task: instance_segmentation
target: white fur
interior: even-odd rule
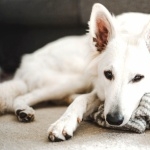
[[[17,71],[13,79],[9,81],[0,84],[0,109],[2,112],[6,110],[11,111],[15,111],[18,116],[17,110],[21,110],[28,115],[34,115],[34,110],[29,107],[39,102],[47,100],[69,99],[75,95],[73,94],[85,93],[77,97],[58,121],[51,125],[48,131],[49,140],[55,141],[56,139],[65,140],[67,135],[72,136],[80,121],[94,111],[100,103],[100,100],[105,102],[105,109],[104,107],[105,118],[108,113],[114,112],[116,108],[119,108],[124,117],[123,125],[127,123],[136,107],[138,106],[140,100],[144,93],[149,91],[150,77],[150,71],[149,66],[150,62],[149,45],[149,25],[150,15],[138,13],[127,13],[116,17],[112,17],[106,8],[100,4],[95,4],[93,7],[89,24],[89,34],[82,36],[73,36],[62,38],[51,43],[31,54],[23,56],[21,66]],[[100,18],[105,22],[110,33],[109,36],[108,43],[104,51],[100,55],[96,48],[92,40],[97,31],[96,20]],[[113,81],[108,80],[104,75],[104,70],[112,70],[114,77]],[[132,79],[138,74],[144,75],[144,79],[136,83],[132,83]],[[92,91],[86,94],[85,92],[91,88],[91,84],[94,87]],[[18,120],[22,121],[19,115]]]

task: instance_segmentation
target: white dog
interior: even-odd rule
[[[143,94],[149,91],[150,77],[150,56],[149,52],[150,48],[150,26],[149,24],[150,16],[146,14],[134,13],[129,13],[121,15],[115,18],[109,12],[102,4],[95,4],[93,7],[89,24],[89,34],[82,36],[75,36],[63,38],[49,44],[32,54],[26,55],[24,56],[20,67],[12,80],[5,82],[0,85],[0,108],[1,112],[8,111],[14,111],[20,121],[28,122],[34,120],[34,111],[30,106],[42,101],[51,100],[58,100],[62,99],[66,101],[70,101],[75,98],[75,99],[62,116],[62,117],[49,127],[48,132],[48,136],[51,141],[59,141],[69,139],[73,134],[81,120],[94,111],[100,103],[100,100],[105,102],[104,114],[107,122],[111,125],[122,126],[128,122],[134,110],[136,109]],[[76,94],[82,94],[79,96]]]

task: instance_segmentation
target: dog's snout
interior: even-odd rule
[[[111,125],[121,125],[123,123],[124,119],[123,115],[120,113],[118,112],[114,112],[116,113],[108,113],[106,117],[106,121]]]

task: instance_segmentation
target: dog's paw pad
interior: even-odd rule
[[[66,140],[70,139],[72,136],[65,132],[63,132],[63,134]]]
[[[34,110],[32,108],[29,110],[24,109],[20,110],[21,109],[16,110],[16,114],[19,121],[24,122],[30,122],[34,120]]]

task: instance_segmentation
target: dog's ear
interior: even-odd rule
[[[110,13],[103,5],[96,3],[95,5],[94,3],[92,10],[90,19],[89,24],[89,32],[91,37],[92,35],[92,39],[94,43],[97,50],[97,51],[101,52],[106,48],[107,44],[111,38],[115,35],[114,23],[112,15]]]

